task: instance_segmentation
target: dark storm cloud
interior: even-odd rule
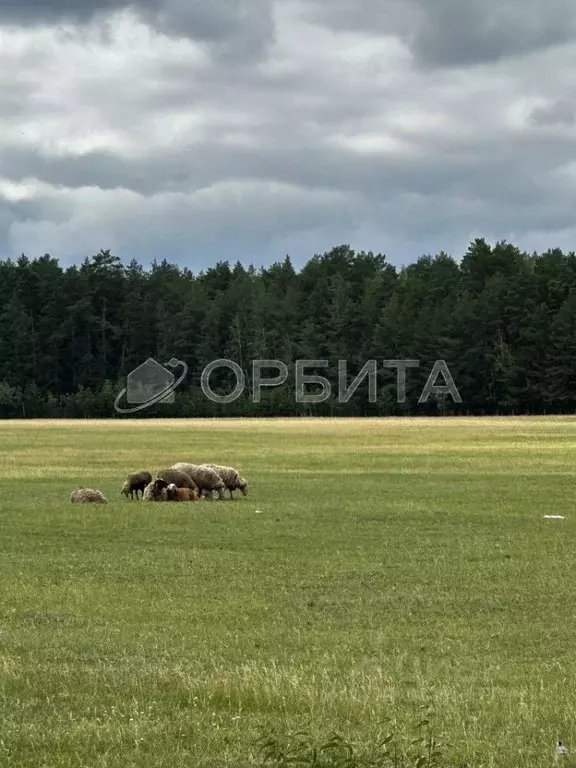
[[[353,4],[345,0],[335,0],[329,4],[317,0],[314,11],[315,18],[337,29],[359,29],[371,34],[398,35],[408,44],[421,66],[454,67],[488,63],[561,44],[574,38],[576,30],[576,5],[570,0],[522,0],[466,0],[360,0]]]
[[[80,0],[16,0],[12,2],[2,3],[0,7],[0,19],[2,23],[36,26],[46,23],[56,23],[61,21],[82,22],[90,20],[95,14],[116,9],[129,4],[116,0],[91,0],[87,2]]]
[[[527,0],[520,11],[509,3],[399,2],[287,0],[239,0],[203,3],[180,0],[139,1],[127,14],[106,15],[111,8],[106,2],[89,6],[24,4],[16,11],[0,10],[0,253],[39,255],[47,250],[67,262],[108,247],[126,259],[145,261],[164,256],[199,269],[221,258],[268,263],[289,253],[299,262],[340,242],[387,252],[395,264],[443,249],[460,255],[473,236],[514,239],[526,247],[549,236],[551,246],[569,241],[576,198],[576,178],[571,163],[576,154],[576,136],[571,127],[576,79],[576,48],[570,45],[573,6],[550,0],[543,16],[543,5]],[[99,12],[98,25],[57,30],[54,22],[86,22]],[[2,21],[24,25],[2,28]]]
[[[348,0],[309,0],[303,9],[321,22],[338,30],[360,29],[372,34],[398,35],[406,41],[421,64],[433,66],[455,66],[484,63],[564,43],[573,38],[576,31],[576,7],[571,0],[467,0],[357,0],[353,4]],[[171,35],[185,35],[217,45],[223,55],[257,56],[271,43],[274,33],[274,0],[119,0],[21,0],[0,6],[0,22],[33,25],[62,22],[82,23],[113,10],[131,9],[158,29]]]
[[[521,201],[545,184],[548,172],[564,163],[570,154],[576,156],[576,138],[535,139],[529,142],[518,139],[501,144],[497,149],[491,141],[477,141],[473,148],[437,138],[429,141],[429,154],[414,163],[395,153],[381,156],[363,155],[346,148],[327,148],[320,143],[298,142],[288,135],[284,135],[279,147],[272,139],[251,147],[226,147],[214,140],[199,142],[192,147],[180,146],[142,159],[119,158],[111,152],[93,151],[79,158],[65,157],[50,158],[28,150],[0,152],[0,166],[8,177],[38,177],[50,185],[74,188],[93,186],[103,190],[126,189],[146,196],[159,192],[188,192],[204,189],[231,179],[270,182],[277,181],[309,189],[320,189],[361,194],[383,200],[411,191],[423,195],[432,195],[440,189],[462,194],[473,193],[507,201]]]
[[[538,107],[534,109],[531,115],[531,120],[534,125],[541,126],[549,126],[560,125],[571,126],[576,123],[576,103],[568,101],[558,101],[550,105]]]
[[[0,4],[0,23],[34,26],[63,23],[82,24],[95,20],[103,20],[109,12],[129,9],[160,31],[172,36],[186,36],[213,46],[215,54],[225,60],[232,56],[250,61],[260,56],[273,39],[272,3],[267,0],[147,0],[48,0],[19,0],[19,3]]]
[[[549,47],[564,42],[573,36],[576,8],[573,3],[562,0],[524,0],[520,4],[514,0],[502,0],[490,2],[475,0],[464,3],[454,0],[442,0],[424,5],[425,18],[413,42],[413,50],[423,64],[454,66],[488,62]]]

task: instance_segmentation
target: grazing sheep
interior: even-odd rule
[[[167,488],[168,484],[165,479],[158,478],[147,485],[143,492],[142,501],[160,502],[168,500]]]
[[[222,479],[226,488],[230,494],[230,498],[233,499],[233,490],[240,490],[243,496],[246,496],[248,492],[247,482],[239,473],[235,468],[223,465],[210,464],[206,464],[202,466],[208,467],[216,471]]]
[[[208,498],[212,498],[212,491],[216,490],[221,500],[224,496],[224,492],[226,487],[222,479],[216,471],[204,465],[199,465],[181,462],[172,465],[172,470],[176,470],[184,472],[191,477],[198,489],[200,497],[203,491],[209,491]]]
[[[178,468],[173,467],[171,468],[163,469],[157,473],[157,477],[161,478],[169,484],[172,483],[179,488],[188,488],[199,492],[198,487],[191,476],[185,470],[183,471]]]
[[[140,471],[128,475],[121,489],[121,493],[127,497],[129,495],[133,500],[135,491],[136,495],[136,499],[138,499],[138,490],[143,494],[144,490],[148,484],[152,482],[152,476],[150,472],[146,471]]]
[[[70,501],[74,503],[108,503],[104,495],[98,490],[87,488],[77,488],[71,494]]]
[[[197,491],[193,489],[182,487],[184,488],[178,488],[175,484],[171,483],[167,488],[168,501],[175,501],[179,502],[184,501],[195,501],[199,499]]]

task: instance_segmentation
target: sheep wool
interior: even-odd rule
[[[150,472],[146,471],[138,471],[140,472],[135,472],[128,475],[121,489],[121,494],[126,496],[127,498],[129,494],[132,499],[134,498],[134,493],[136,493],[136,499],[138,499],[138,490],[143,494],[147,485],[152,482],[152,476]]]
[[[167,490],[168,484],[164,479],[158,478],[147,485],[143,492],[142,501],[156,502],[167,501],[168,497]]]
[[[77,488],[71,494],[70,501],[74,503],[108,503],[104,495],[98,490],[87,488]]]
[[[168,485],[172,483],[179,488],[188,488],[198,492],[198,487],[193,478],[184,470],[182,470],[178,467],[170,467],[172,468],[163,469],[158,472],[157,477],[165,480]]]
[[[221,500],[224,496],[224,492],[226,487],[220,475],[214,470],[205,465],[199,465],[183,462],[179,462],[173,465],[171,469],[182,471],[188,474],[197,486],[200,497],[203,491],[210,491],[209,498],[211,498],[211,492],[216,490]]]
[[[235,468],[229,466],[213,464],[212,463],[203,465],[216,471],[223,481],[227,490],[229,491],[231,499],[234,498],[233,493],[234,490],[240,490],[243,496],[247,496],[248,490],[247,481],[243,478]]]
[[[168,501],[174,501],[178,502],[187,501],[195,501],[199,498],[197,493],[194,489],[186,488],[178,488],[175,484],[171,483],[167,488]]]

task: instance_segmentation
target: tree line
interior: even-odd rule
[[[298,272],[289,257],[263,269],[222,262],[198,274],[164,260],[146,270],[134,259],[127,265],[106,249],[76,265],[64,268],[52,256],[0,260],[0,418],[124,417],[112,407],[130,372],[150,357],[163,364],[173,358],[186,362],[189,372],[174,394],[174,402],[153,404],[129,417],[250,416],[332,415],[351,416],[458,414],[572,413],[576,405],[576,254],[555,249],[530,254],[503,240],[492,245],[477,237],[459,261],[445,253],[423,256],[409,266],[395,268],[382,253],[356,252],[345,244],[312,258]],[[202,391],[200,373],[215,359],[233,360],[245,375],[244,393],[229,403],[215,402]],[[332,386],[332,396],[320,403],[299,402],[295,396],[295,371],[298,360],[326,360],[329,366],[305,371],[324,377]],[[283,361],[287,380],[279,386],[262,387],[260,398],[254,397],[252,364],[255,359]],[[437,360],[444,360],[462,402],[448,393],[434,392],[421,398]],[[237,376],[227,368],[216,368],[208,382],[214,394],[225,395],[233,391]],[[339,361],[344,361],[347,387],[371,360],[378,364],[377,379],[366,374],[348,399],[338,398],[343,382]],[[405,372],[405,397],[399,396],[399,374],[389,360],[412,360]],[[311,385],[305,392],[322,392],[322,387]],[[276,377],[280,371],[271,369],[264,374]],[[434,383],[446,384],[443,373]]]

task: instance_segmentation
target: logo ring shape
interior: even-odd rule
[[[118,404],[123,396],[127,391],[126,387],[119,393],[114,402],[114,407],[117,412],[126,414],[139,411],[157,403],[173,392],[181,383],[186,376],[189,368],[185,362],[173,358],[165,365],[170,365],[170,367],[175,367],[179,365],[183,366],[183,371],[177,381],[170,384],[143,404],[127,409],[121,408]]]

